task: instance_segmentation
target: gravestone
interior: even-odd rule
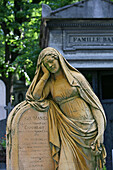
[[[47,112],[39,112],[37,111],[29,105],[27,107],[23,109],[23,108],[19,110],[12,120],[12,117],[11,112],[8,118],[7,126],[9,127],[11,126],[12,127],[10,136],[11,140],[11,145],[10,143],[7,149],[7,170],[54,170],[54,164],[52,159],[51,154],[48,137],[48,121]]]
[[[0,120],[6,119],[6,110],[4,108],[6,104],[6,87],[3,81],[1,79],[0,82]]]
[[[6,87],[3,81],[1,79],[0,82],[0,129],[2,129],[0,132],[0,140],[2,137],[6,137],[4,136],[6,133],[6,110],[4,108],[6,104]]]

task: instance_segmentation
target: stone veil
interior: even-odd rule
[[[38,112],[39,113],[38,118],[42,114],[47,113],[48,125],[48,140],[51,150],[51,157],[54,161],[55,169],[63,170],[64,167],[68,169],[68,166],[76,170],[87,169],[96,168],[100,169],[105,165],[106,151],[102,142],[101,145],[100,154],[97,154],[98,150],[97,143],[95,143],[95,149],[92,149],[91,146],[98,134],[98,129],[96,120],[95,116],[90,120],[78,120],[75,118],[71,118],[65,115],[60,108],[60,104],[62,103],[66,103],[70,101],[70,99],[65,101],[56,102],[53,96],[48,95],[48,91],[45,87],[43,90],[40,98],[35,98],[33,94],[37,84],[41,80],[43,73],[41,66],[44,58],[51,55],[58,57],[59,64],[66,79],[70,87],[76,88],[79,95],[80,103],[85,102],[88,107],[95,111],[96,110],[99,116],[101,116],[104,121],[104,129],[106,126],[106,119],[104,111],[100,102],[98,98],[94,93],[92,89],[87,81],[84,77],[77,69],[73,68],[57,50],[51,47],[47,47],[41,52],[38,58],[37,67],[35,75],[33,80],[27,92],[25,101],[16,106],[10,114],[8,119],[7,128],[7,170],[14,170],[15,166],[19,170],[19,166],[23,164],[23,163],[18,164],[19,156],[18,152],[19,148],[19,142],[18,135],[21,131],[21,127],[19,131],[18,132],[18,128],[19,120],[21,120],[22,115],[26,114],[28,110],[32,120],[33,110],[35,110],[35,117]],[[12,156],[15,152],[17,153],[15,162],[12,163],[12,159],[14,159],[14,156]],[[54,165],[51,159],[50,161],[52,165],[51,170],[54,169]],[[50,81],[52,87],[52,82],[51,77],[46,84]],[[75,95],[71,101],[76,99]],[[21,125],[24,124],[24,122],[21,122]],[[11,144],[13,140],[13,145]]]

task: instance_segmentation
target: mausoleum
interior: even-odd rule
[[[112,162],[113,136],[113,87],[113,27],[113,3],[108,0],[84,0],[77,3],[71,5],[65,6],[56,10],[52,10],[48,5],[43,4],[42,9],[42,19],[40,39],[40,44],[42,48],[49,46],[55,48],[63,54],[63,55],[69,62],[72,65],[85,75],[85,76],[92,86],[95,92],[101,101],[106,112],[107,122],[107,126],[105,134],[105,144],[107,151],[107,169],[110,170]]]

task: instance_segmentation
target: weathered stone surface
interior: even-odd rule
[[[112,25],[113,23],[110,19],[109,21],[105,20],[103,22],[99,20],[98,21],[94,20],[93,21],[79,20],[51,20],[46,24],[48,24],[49,30],[49,37],[48,46],[52,47],[60,51],[62,54],[74,67],[79,68],[113,68],[113,53],[112,55],[113,49],[113,34]]]
[[[11,153],[7,153],[7,170],[48,170],[53,170],[54,168],[54,164],[51,155],[48,137],[48,121],[47,112],[39,112],[34,109],[30,107],[27,107],[23,112],[20,110],[21,111],[16,113],[18,114],[14,117],[12,125],[12,142],[11,155],[8,155]]]
[[[113,3],[109,0],[81,0],[83,1],[69,5],[63,7],[55,10],[51,10],[50,6],[43,4],[42,8],[43,28],[45,24],[46,25],[45,29],[45,33],[44,30],[41,35],[41,37],[45,37],[40,40],[41,47],[44,48],[48,46],[52,47],[56,49],[61,52],[64,57],[75,67],[79,69],[85,68],[89,69],[94,68],[113,68],[113,53],[113,21],[110,19],[113,18]],[[49,35],[46,34],[46,33],[48,29]]]
[[[4,108],[6,104],[6,87],[3,81],[1,79],[0,81],[0,120],[2,120],[6,118],[6,110]]]
[[[66,6],[53,11],[51,10],[49,6],[45,5],[42,6],[42,17],[45,18],[63,18],[61,19],[70,18],[88,18],[113,18],[113,5],[111,1],[107,0],[81,0],[83,1],[69,5]]]

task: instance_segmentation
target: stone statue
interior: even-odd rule
[[[38,58],[36,73],[34,78],[27,92],[26,97],[26,101],[22,102],[18,107],[22,107],[29,104],[37,110],[43,112],[48,110],[49,134],[49,140],[51,151],[52,157],[54,161],[55,165],[55,169],[62,170],[91,170],[102,169],[105,163],[106,153],[105,148],[103,144],[103,138],[104,132],[106,125],[106,119],[104,111],[100,102],[87,81],[81,73],[76,69],[71,66],[66,60],[55,48],[47,47],[41,52]]]

